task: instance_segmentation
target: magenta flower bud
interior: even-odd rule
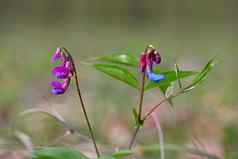
[[[146,60],[147,66],[147,70],[148,68],[151,72],[153,66],[155,57],[154,54],[154,50],[150,50],[147,54]]]
[[[62,51],[61,48],[57,48],[55,52],[52,57],[52,60],[51,58],[52,63],[57,61],[57,60],[61,59],[62,55]]]
[[[157,74],[153,72],[153,66],[156,64],[160,64],[161,60],[161,57],[158,51],[152,47],[147,47],[146,51],[142,53],[140,59],[139,68],[140,72],[144,73],[146,69],[146,74],[148,79],[155,82],[160,82],[160,81],[165,79],[165,76],[161,74]]]
[[[160,64],[161,62],[161,57],[158,51],[155,50],[154,55],[155,53],[155,57],[154,61],[156,64]]]
[[[147,63],[146,62],[146,54],[144,53],[142,53],[140,58],[139,67],[140,72],[145,72]]]

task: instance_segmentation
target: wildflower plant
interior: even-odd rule
[[[57,48],[56,52],[53,55],[51,61],[54,63],[60,60],[60,64],[52,68],[52,74],[57,80],[50,82],[51,89],[51,93],[55,95],[61,95],[67,92],[70,83],[74,78],[80,103],[88,126],[97,157],[101,159],[121,159],[127,157],[127,156],[136,154],[134,144],[138,133],[143,126],[145,121],[165,102],[167,101],[171,102],[173,98],[185,93],[189,92],[198,86],[205,79],[216,63],[215,59],[211,59],[204,67],[201,71],[181,70],[176,63],[174,70],[164,71],[159,71],[162,69],[158,69],[159,65],[162,61],[167,61],[162,58],[159,50],[151,45],[148,45],[139,57],[132,54],[114,54],[100,57],[92,61],[90,66],[92,66],[97,70],[117,80],[118,80],[134,89],[138,92],[138,108],[132,108],[132,116],[134,117],[135,127],[133,135],[128,143],[128,147],[109,155],[101,154],[96,142],[92,128],[86,111],[86,107],[82,98],[80,87],[78,77],[74,60],[69,51],[65,48]],[[42,147],[44,148],[35,149],[32,153],[32,157],[35,159],[87,159],[89,158],[79,151],[64,147]],[[160,89],[165,98],[159,101],[146,112],[143,109],[143,104],[144,94],[153,89]],[[212,154],[209,154],[200,150],[188,150],[188,152],[205,157],[216,159],[220,158]],[[194,76],[191,83],[185,86],[182,82],[183,79]],[[178,84],[178,89],[171,91],[171,84],[177,82]],[[59,117],[55,117],[60,121],[64,123]],[[74,132],[74,129],[70,128],[70,132]]]

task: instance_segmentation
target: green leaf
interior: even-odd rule
[[[135,76],[126,69],[115,65],[105,64],[94,64],[93,66],[98,70],[110,76],[127,84],[133,87],[134,88],[138,88],[138,82]]]
[[[214,58],[210,60],[209,61],[202,70],[195,78],[192,83],[192,84],[185,88],[184,91],[185,92],[189,91],[193,89],[197,86],[203,82],[201,81],[204,81],[208,74],[216,64],[217,63]]]
[[[182,87],[182,85],[180,77],[180,70],[177,64],[175,64],[175,70],[176,76],[180,90]]]
[[[153,82],[151,81],[147,82],[145,87],[145,91],[147,91],[153,88],[160,87],[162,88],[162,86],[164,90],[166,90],[169,85],[170,87],[170,83],[177,80],[177,77],[175,72],[173,71],[167,71],[169,72],[160,73],[165,75],[165,79],[161,81],[158,83]],[[180,79],[186,78],[191,76],[197,73],[193,71],[180,71]],[[165,87],[166,85],[167,87]]]
[[[130,150],[120,150],[120,151],[113,153],[112,156],[113,156],[117,159],[122,159],[134,153]]]
[[[136,56],[129,54],[111,54],[113,55],[104,56],[99,58],[98,60],[101,61],[106,62],[110,62],[116,64],[120,64],[128,66],[137,67],[139,62],[138,58]]]
[[[135,122],[135,126],[138,127],[139,126],[140,128],[143,124],[144,123],[143,120],[140,119],[138,114],[135,108],[133,108],[132,113],[133,113],[133,117]]]
[[[96,159],[118,159],[112,156],[102,156]]]
[[[80,152],[79,151],[64,147],[45,147],[43,148],[35,149],[33,153],[33,159],[90,159],[84,155]]]
[[[139,120],[138,122],[139,117],[137,112],[135,108],[134,107],[132,111],[134,119],[137,126],[139,124]]]

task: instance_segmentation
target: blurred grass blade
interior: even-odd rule
[[[134,88],[138,88],[138,82],[135,76],[126,69],[115,65],[105,64],[94,64],[93,66],[98,70],[110,76],[127,84],[133,87]]]
[[[96,159],[118,159],[113,156],[110,156],[108,155],[106,156],[102,156]]]
[[[159,88],[165,97],[166,97],[166,92],[169,87],[171,87],[172,83],[167,83],[169,84],[166,84],[159,86]],[[169,104],[172,106],[174,105],[171,97],[170,99],[168,99]]]
[[[98,58],[99,61],[108,62],[114,63],[115,64],[119,64],[135,67],[137,67],[139,62],[138,58],[136,56],[129,54],[114,54],[106,56],[105,56]]]
[[[79,151],[64,147],[45,147],[43,148],[35,149],[33,153],[33,159],[90,159],[84,155],[80,152]]]
[[[204,157],[210,159],[221,159],[220,157],[215,155],[216,154],[211,154],[205,151],[204,151],[197,149],[187,147],[180,145],[169,144],[165,144],[164,147],[166,151],[176,151],[185,153],[186,152],[197,156]],[[153,144],[155,145],[142,146],[138,147],[136,153],[137,151],[139,152],[143,154],[143,153],[147,153],[160,152],[161,147],[160,144]]]
[[[193,89],[197,86],[202,83],[203,79],[204,81],[205,79],[206,78],[208,74],[216,64],[218,62],[214,59],[216,58],[214,58],[210,60],[209,61],[202,70],[195,78],[192,82],[192,84],[185,88],[184,91],[185,92],[189,91]]]
[[[39,108],[31,108],[33,109],[28,109],[20,113],[19,112],[19,117],[23,117],[31,114],[38,113],[42,113],[47,115],[55,119],[59,122],[64,126],[66,126],[66,122],[64,118],[58,113],[56,112],[43,109]]]
[[[20,131],[15,131],[14,133],[15,135],[19,140],[25,147],[27,151],[28,154],[29,152],[29,156],[33,151],[33,145],[30,137],[24,133]]]
[[[169,87],[168,86],[165,92],[165,97],[168,98],[174,93],[174,86],[173,82],[172,82]]]
[[[168,87],[170,84],[172,82],[177,80],[177,77],[175,71],[167,71],[169,72],[160,73],[164,75],[165,75],[165,79],[161,81],[158,83],[153,82],[151,81],[147,82],[145,87],[145,91],[147,91],[153,88],[159,87],[166,86]],[[186,78],[192,76],[196,74],[196,72],[192,71],[180,71],[180,79]],[[168,88],[164,87],[162,88],[165,90]]]
[[[121,150],[119,151],[114,153],[111,155],[117,159],[122,159],[134,153],[130,150]]]
[[[176,63],[175,66],[175,70],[176,76],[180,90],[182,88],[182,84],[180,78],[180,72],[179,67]]]

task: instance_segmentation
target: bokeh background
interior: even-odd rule
[[[35,146],[48,145],[63,145],[78,146],[86,151],[90,151],[90,148],[83,139],[72,136],[61,138],[64,133],[63,128],[52,119],[43,115],[36,114],[25,117],[17,118],[18,113],[31,108],[37,108],[52,109],[62,115],[69,123],[78,128],[82,135],[89,136],[81,111],[74,87],[72,86],[67,94],[60,96],[51,96],[48,84],[52,79],[50,71],[52,66],[49,59],[57,46],[65,46],[70,50],[78,63],[99,56],[115,53],[128,53],[138,55],[144,49],[147,44],[152,44],[160,49],[163,60],[161,67],[165,70],[172,69],[175,62],[185,69],[199,70],[210,58],[217,56],[219,63],[209,76],[208,80],[192,92],[175,99],[173,110],[169,109],[169,104],[164,104],[157,114],[157,118],[160,122],[164,132],[165,143],[178,145],[187,144],[222,157],[234,159],[238,157],[238,127],[237,123],[238,113],[237,93],[238,43],[238,0],[201,0],[197,1],[185,0],[154,0],[144,1],[140,0],[100,1],[72,0],[68,1],[56,0],[20,0],[10,0],[6,1],[0,0],[0,121],[0,158],[4,159],[13,158],[21,159],[24,148],[17,140],[11,130],[13,123],[16,129],[27,134]],[[90,117],[99,143],[104,147],[125,147],[128,143],[133,130],[133,122],[130,110],[137,104],[138,92],[96,71],[92,68],[84,65],[77,64],[80,74],[80,83]],[[145,128],[139,135],[137,145],[147,145],[159,142],[158,133],[153,120],[147,122]],[[145,96],[145,110],[157,102],[163,97],[158,90]],[[168,158],[195,158],[184,153],[166,152]],[[158,158],[158,154],[144,153],[144,158]]]

